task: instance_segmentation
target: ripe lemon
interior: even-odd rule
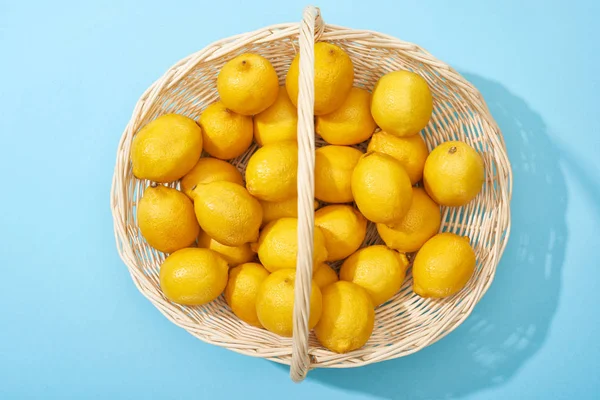
[[[297,137],[297,115],[298,111],[289,98],[285,86],[280,86],[276,101],[271,106],[262,112],[254,116],[254,137],[257,143],[262,146],[267,144],[284,141],[296,141]]]
[[[313,275],[313,281],[318,285],[321,290],[326,286],[338,281],[338,276],[336,271],[330,266],[326,264],[321,264]]]
[[[255,241],[258,237],[259,230],[262,220],[262,210],[259,202],[249,194],[247,190],[241,186],[231,182],[220,181],[198,185],[193,192],[195,213],[200,226],[210,237],[227,246],[240,246],[246,243]]]
[[[250,116],[260,113],[272,105],[276,100],[279,86],[277,73],[269,61],[260,55],[249,53],[245,53],[234,58],[226,63],[222,68],[217,78],[217,89],[222,102],[231,110],[239,114]]]
[[[201,231],[198,237],[198,247],[211,249],[219,254],[228,264],[231,267],[250,262],[255,257],[255,253],[252,251],[249,243],[245,243],[239,246],[226,246],[213,239],[205,232]]]
[[[347,203],[353,201],[351,182],[352,173],[355,167],[363,153],[359,150],[351,147],[330,145],[317,149],[315,153],[315,197],[322,201],[330,203]]]
[[[388,154],[400,162],[408,174],[412,184],[414,185],[422,179],[425,162],[429,153],[425,142],[420,135],[415,135],[407,137],[400,137],[383,132],[374,133],[368,146],[367,151],[373,151]]]
[[[426,81],[418,74],[408,71],[395,71],[382,76],[374,87],[371,105],[371,111],[375,121],[380,128],[388,133],[403,137],[415,135],[429,123],[433,109],[433,103],[431,91]]]
[[[186,248],[177,251],[170,255],[163,263],[160,268],[160,287],[166,297],[173,302],[184,305],[203,305],[215,299],[222,293],[226,286],[228,278],[228,264],[217,253],[207,249],[193,248]]]
[[[364,289],[350,282],[339,281],[322,288],[322,314],[319,322],[315,327],[314,332],[319,342],[328,349],[337,353],[344,353],[361,348],[369,340],[374,328],[374,309],[370,297]]]
[[[314,115],[321,115],[333,112],[343,104],[353,85],[354,75],[354,71],[352,62],[348,54],[339,47],[333,44],[324,42],[315,43],[314,50],[315,64],[314,79],[315,97],[314,106]],[[293,104],[297,106],[297,102],[299,90],[298,86],[299,68],[299,52],[293,60],[288,71],[286,78],[286,86],[290,99]]]
[[[406,172],[399,162],[390,156],[382,153],[372,152],[364,155],[358,162],[352,174],[351,183],[352,193],[358,208],[365,217],[375,223],[393,224],[399,222],[409,209],[412,201],[412,188],[410,180]]]
[[[397,252],[383,245],[373,245],[375,246],[366,247],[359,250],[345,260],[340,269],[340,279],[354,283],[364,288],[369,294],[372,299],[375,306],[377,306],[384,303],[394,296],[401,288],[409,262],[405,255]]]
[[[246,169],[246,185],[249,192],[258,199],[265,201],[282,201],[293,197],[297,195],[298,148],[296,143],[288,141],[269,144],[262,147],[253,154],[248,161]]]
[[[352,145],[360,143],[370,138],[375,129],[376,125],[371,114],[370,108],[371,94],[364,89],[353,87],[342,105],[337,109],[331,113],[317,116],[315,127],[316,132],[328,143],[336,145]]]
[[[427,158],[424,169],[424,185],[427,192],[438,204],[453,207],[463,206],[475,198],[483,186],[485,173],[483,160],[475,150],[466,143],[458,141],[449,141],[441,144],[435,148]]]
[[[295,277],[296,271],[292,269],[283,269],[274,272],[265,279],[260,286],[258,292],[256,299],[256,309],[259,321],[268,331],[278,334],[282,336],[291,337],[293,330],[293,315],[294,297]],[[322,310],[322,299],[321,292],[317,284],[313,280],[310,299],[309,329],[312,329],[320,319]]]
[[[194,214],[194,207],[189,198],[178,190],[159,185],[155,187],[149,186],[145,191],[137,206],[137,221],[142,235],[151,246],[160,251],[170,253],[193,244],[200,230]]]
[[[262,207],[263,213],[263,226],[274,220],[279,219],[285,217],[290,217],[297,218],[298,214],[298,198],[295,196],[283,201],[277,202],[260,201]],[[319,204],[317,201],[314,201],[314,209],[318,208]]]
[[[225,291],[225,298],[235,315],[243,321],[251,325],[258,327],[262,327],[257,315],[256,306],[256,300],[259,288],[263,281],[269,276],[269,272],[261,265],[257,263],[245,263],[232,268],[229,273],[229,279]]]
[[[191,198],[192,196],[192,189],[199,184],[210,183],[216,181],[229,181],[243,186],[243,178],[239,170],[231,164],[225,161],[216,158],[206,157],[202,157],[196,164],[181,180],[181,190]]]
[[[281,269],[295,269],[298,249],[297,242],[297,236],[298,222],[297,218],[289,218],[285,217],[272,222],[265,226],[261,232],[257,244],[254,246],[260,260],[264,267],[271,272]],[[320,228],[315,227],[314,232],[314,238],[313,265],[316,266],[324,262],[327,258],[327,251],[325,245],[325,239],[323,233]]]
[[[462,237],[452,233],[441,233],[434,236],[423,245],[415,257],[412,270],[413,278],[413,291],[421,297],[441,298],[455,294],[465,286],[475,271],[476,257],[474,252],[470,245],[468,237]]]
[[[327,249],[328,255],[327,261],[336,261],[346,258],[359,249],[365,238],[366,234],[367,221],[364,216],[350,205],[331,205],[320,209],[315,212],[315,225],[321,229],[325,238],[325,245]]]
[[[251,144],[253,136],[253,125],[252,118],[234,112],[227,108],[222,102],[219,101],[208,106],[200,116],[199,123],[202,128],[204,146],[204,150],[209,154],[214,157],[225,160],[232,159],[239,156],[245,152]]]
[[[157,118],[143,127],[133,138],[131,152],[133,175],[140,179],[146,179],[161,183],[166,183],[178,180],[191,170],[199,158],[203,148],[202,131],[195,121],[182,115],[168,114]]]
[[[377,229],[380,236],[387,246],[402,252],[413,252],[419,250],[425,242],[438,232],[441,222],[441,213],[440,208],[427,194],[423,188],[413,188],[412,204],[407,213],[400,221],[391,227],[384,224],[377,224]]]

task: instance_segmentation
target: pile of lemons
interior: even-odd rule
[[[477,152],[463,141],[446,141],[430,152],[419,133],[432,119],[433,101],[428,82],[418,74],[402,70],[390,72],[380,77],[372,93],[354,85],[354,70],[350,56],[340,47],[323,41],[315,45],[315,130],[328,144],[315,151],[315,189],[314,278],[312,286],[309,326],[323,346],[335,352],[347,352],[362,347],[371,336],[374,326],[374,309],[390,300],[401,288],[410,262],[405,254],[417,252],[412,268],[414,292],[423,297],[439,298],[455,294],[465,286],[475,270],[475,255],[468,238],[449,233],[439,233],[441,220],[440,205],[455,207],[467,204],[480,192],[484,181],[484,164]],[[234,314],[247,323],[284,336],[291,336],[297,250],[297,140],[298,55],[290,65],[284,86],[279,86],[277,73],[269,61],[260,55],[246,53],[229,60],[218,74],[217,85],[220,100],[206,107],[197,121],[178,114],[166,114],[145,125],[134,137],[130,154],[134,176],[152,181],[137,205],[136,220],[143,237],[153,248],[169,254],[160,269],[160,286],[166,298],[178,304],[195,306],[211,302],[223,293]],[[247,159],[244,177],[229,161],[245,153],[254,140],[261,147]],[[368,221],[374,222],[385,245],[364,246]],[[180,181],[180,191],[162,184]]]

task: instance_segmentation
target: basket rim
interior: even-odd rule
[[[469,307],[462,311],[459,319],[449,320],[438,329],[438,333],[424,344],[408,350],[397,352],[384,358],[380,356],[384,348],[386,353],[401,348],[396,343],[374,350],[367,359],[359,363],[344,362],[331,364],[320,364],[317,360],[310,365],[310,369],[319,368],[352,368],[401,357],[412,354],[439,341],[459,326],[472,312],[475,306],[487,292],[494,278],[498,264],[507,244],[510,233],[510,206],[513,180],[511,167],[502,134],[495,120],[491,115],[483,97],[475,87],[451,67],[416,44],[404,41],[387,34],[369,30],[358,30],[338,25],[326,24],[320,41],[332,40],[342,32],[360,36],[374,36],[436,60],[436,67],[450,71],[460,78],[465,88],[476,95],[478,102],[482,107],[480,115],[497,134],[498,145],[496,149],[497,155],[505,160],[505,175],[507,184],[500,192],[505,201],[503,205],[507,223],[494,256],[494,266],[487,281],[471,300]],[[147,113],[153,96],[164,87],[168,88],[176,84],[201,63],[218,58],[250,43],[258,43],[284,39],[297,36],[299,32],[299,23],[282,23],[271,25],[245,33],[238,34],[212,42],[204,48],[181,59],[171,66],[155,81],[149,86],[139,98],[119,142],[117,153],[117,160],[123,156],[122,148],[128,136],[133,130],[135,123],[134,117],[138,115],[137,121]],[[222,343],[203,336],[186,328],[184,323],[171,317],[167,310],[179,312],[180,308],[161,298],[155,298],[142,287],[151,285],[149,278],[131,266],[126,253],[133,254],[132,244],[120,238],[117,227],[123,219],[120,206],[124,206],[124,201],[119,201],[116,188],[123,171],[116,163],[111,186],[111,208],[117,249],[120,257],[127,267],[136,287],[168,320],[204,342],[226,348],[237,353],[265,359],[286,365],[291,365],[291,357],[266,357],[260,354],[250,354],[248,350],[229,347]],[[312,357],[314,348],[310,347],[308,352]],[[129,163],[123,163],[123,169],[127,168]],[[182,317],[184,313],[178,312]]]

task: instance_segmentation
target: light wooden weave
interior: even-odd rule
[[[490,285],[510,231],[510,200],[512,188],[512,175],[502,136],[480,93],[454,70],[416,45],[380,33],[323,24],[317,8],[307,7],[301,24],[279,24],[219,41],[175,64],[140,97],[119,144],[111,197],[117,248],[139,290],[171,321],[202,340],[244,354],[291,365],[291,378],[296,381],[302,380],[309,369],[317,367],[339,368],[356,367],[413,353],[435,342],[456,328],[470,313]],[[374,334],[363,348],[346,354],[337,354],[322,348],[307,328],[312,252],[314,177],[314,149],[325,143],[314,135],[313,115],[313,47],[315,41],[329,41],[341,46],[351,57],[355,70],[355,85],[371,90],[378,79],[387,72],[400,69],[411,70],[426,78],[434,97],[434,111],[431,121],[422,133],[430,150],[440,143],[449,140],[461,140],[471,144],[484,158],[487,181],[476,199],[463,208],[443,208],[442,230],[470,236],[477,258],[476,273],[464,290],[452,297],[441,300],[422,299],[412,292],[412,278],[410,272],[400,292],[391,301],[377,308]],[[197,119],[204,108],[217,100],[216,79],[220,69],[228,60],[244,52],[255,52],[269,59],[277,71],[282,85],[289,65],[298,50],[301,56],[300,63],[298,123],[299,163],[298,170],[299,248],[294,316],[294,336],[291,340],[248,325],[234,316],[222,297],[205,306],[195,307],[180,306],[167,300],[160,291],[158,272],[165,255],[151,248],[140,235],[135,216],[136,205],[144,190],[151,182],[136,179],[132,173],[129,154],[133,136],[142,126],[165,113],[178,113]],[[231,162],[243,172],[249,157],[257,148],[254,143],[246,153]],[[370,223],[364,246],[381,243],[374,225]],[[356,147],[365,150],[366,143]]]

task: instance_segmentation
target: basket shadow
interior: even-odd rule
[[[567,234],[565,219],[567,200],[565,178],[559,167],[560,152],[548,137],[545,122],[525,102],[498,83],[474,74],[464,73],[465,77],[481,91],[504,135],[514,174],[512,209],[512,233],[492,286],[467,320],[451,334],[437,343],[411,356],[354,369],[318,369],[310,372],[308,379],[351,392],[361,392],[383,398],[431,399],[457,397],[507,382],[523,364],[538,351],[544,342],[558,303]]]

